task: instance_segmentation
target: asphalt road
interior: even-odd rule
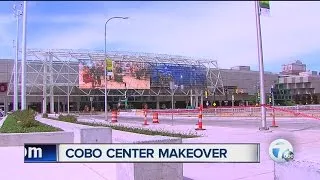
[[[258,117],[254,118],[234,117],[207,117],[203,119],[203,126],[216,126],[223,127],[246,128],[257,128],[261,126],[261,121]],[[320,130],[320,120],[314,119],[290,118],[277,118],[276,123],[281,129],[296,130]],[[196,125],[197,121],[197,118],[184,117],[180,117],[174,116],[174,118],[172,121],[170,114],[166,117],[159,117],[159,121],[161,124],[178,125]],[[119,122],[128,123],[143,123],[143,116],[131,117],[127,117],[121,116],[117,118]],[[272,119],[267,117],[267,122],[268,126],[272,126]],[[92,116],[97,119],[104,119],[104,116],[95,115],[97,116]],[[148,122],[152,124],[152,118],[148,118]],[[83,118],[91,116],[81,116]],[[111,120],[111,117],[108,118]]]

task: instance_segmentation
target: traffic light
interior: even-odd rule
[[[208,98],[208,91],[205,91],[205,98]]]
[[[273,88],[271,88],[270,92],[273,93],[275,92],[275,89]]]

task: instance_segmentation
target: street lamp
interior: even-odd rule
[[[21,71],[21,110],[23,110],[27,109],[26,104],[26,55],[27,47],[26,49],[27,43],[27,36],[26,38],[27,32],[27,1],[24,1],[23,4],[23,12],[22,17],[23,15],[22,22],[22,52]]]
[[[108,22],[113,19],[129,19],[129,17],[112,17],[108,19],[105,23],[105,31],[104,36],[105,44],[104,55],[105,53],[104,65],[105,77],[104,75],[105,79],[105,88],[104,86],[105,92],[105,120],[108,121],[108,111],[107,94],[107,64],[106,60],[107,56],[107,49],[106,51],[107,43],[107,38],[106,40],[107,36],[106,31]]]
[[[274,89],[275,91],[274,85],[272,85],[271,90],[272,106],[275,106],[274,95]]]
[[[266,119],[266,106],[265,108],[266,102],[264,82],[264,73],[263,54],[262,44],[261,29],[260,16],[261,12],[259,4],[259,1],[255,1],[255,7],[256,25],[257,38],[258,50],[259,65],[260,89],[260,95],[261,113],[261,127],[258,129],[263,130],[268,130]]]
[[[19,38],[20,20],[20,16],[22,16],[22,4],[19,5],[21,5],[21,9],[17,9],[16,5],[13,6],[14,14],[14,15],[16,19],[17,33],[16,38],[16,42],[15,49],[16,47],[15,53],[14,70],[14,94],[13,107],[14,111],[18,110],[18,67],[19,49]]]

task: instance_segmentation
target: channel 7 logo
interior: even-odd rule
[[[38,163],[53,162],[57,162],[57,145],[49,144],[26,144],[24,146],[24,162],[27,163]]]
[[[276,162],[280,163],[285,162],[286,162],[290,161],[294,159],[293,147],[290,142],[284,139],[277,139],[270,144],[269,149],[269,154],[271,158],[272,159]]]

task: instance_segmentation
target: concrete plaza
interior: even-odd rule
[[[183,172],[185,180],[211,180],[215,179],[234,180],[240,179],[245,180],[270,180],[274,179],[274,162],[269,158],[268,151],[268,147],[271,141],[278,138],[284,138],[289,140],[294,146],[296,160],[302,160],[320,163],[320,155],[317,153],[320,148],[320,136],[317,131],[311,130],[295,131],[291,132],[284,129],[275,129],[271,131],[261,132],[256,129],[250,128],[237,128],[223,127],[205,126],[206,130],[201,132],[204,137],[182,140],[185,143],[261,143],[261,162],[257,164],[212,163],[184,164]],[[1,179],[19,180],[22,179],[38,180],[49,179],[59,179],[63,180],[69,178],[80,180],[114,180],[116,177],[116,164],[98,163],[84,164],[86,163],[72,164],[23,164],[23,147],[2,147],[0,150],[0,159]],[[150,136],[113,130],[113,143],[120,143],[125,142],[129,139],[144,139],[153,138]],[[159,129],[165,129],[169,131],[179,131],[192,132],[196,125],[173,125],[159,124],[155,125],[151,124],[144,128]],[[83,125],[71,125],[63,127],[65,131],[72,131]],[[46,123],[54,125],[56,120],[40,120],[41,121],[46,121]],[[142,126],[141,123],[129,123],[133,126]],[[89,119],[88,121],[93,121],[97,122],[102,121],[97,119]]]

